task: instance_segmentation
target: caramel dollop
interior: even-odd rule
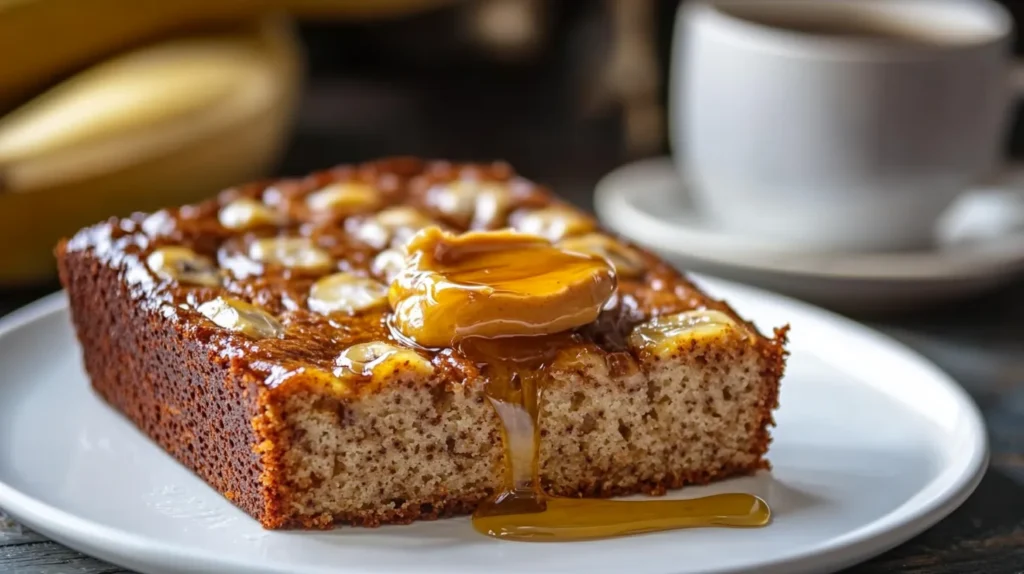
[[[473,232],[456,235],[445,232],[436,227],[428,227],[414,236],[408,244],[405,266],[394,279],[389,290],[389,300],[394,312],[392,327],[406,338],[424,347],[447,347],[469,337],[507,337],[553,334],[593,322],[616,289],[616,274],[604,258],[559,249],[543,238],[509,231]]]

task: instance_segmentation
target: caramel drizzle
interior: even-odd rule
[[[684,500],[628,501],[560,498],[546,495],[541,488],[539,452],[539,410],[543,387],[542,373],[552,358],[573,339],[567,335],[465,341],[460,350],[483,366],[485,377],[485,391],[501,422],[505,459],[504,487],[494,497],[481,504],[473,515],[473,526],[479,533],[496,538],[520,541],[578,541],[684,528],[717,526],[740,527],[760,527],[770,523],[771,512],[765,501],[755,495],[734,493]]]
[[[581,342],[571,330],[593,322],[615,291],[617,278],[610,264],[603,258],[566,252],[539,238],[502,232],[453,235],[428,227],[410,240],[407,264],[390,286],[389,299],[394,312],[391,329],[424,346],[453,346],[461,355],[477,365],[484,381],[484,389],[501,423],[505,463],[503,486],[495,497],[479,505],[472,522],[479,532],[504,539],[570,541],[697,526],[763,526],[771,517],[765,501],[748,494],[735,494],[689,501],[586,501],[547,497],[540,482],[539,411],[544,386],[557,353]]]

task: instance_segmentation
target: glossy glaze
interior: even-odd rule
[[[542,238],[510,232],[473,232],[454,236],[431,226],[414,236],[408,246],[408,263],[392,282],[389,297],[394,314],[393,325],[407,338],[424,347],[450,347],[464,338],[546,335],[566,331],[592,323],[616,289],[616,274],[604,259],[590,255],[563,251]]]
[[[358,232],[373,221],[374,213],[326,217],[311,208],[305,198],[331,184],[345,181],[371,184],[379,193],[381,206],[409,206],[433,222],[455,231],[466,231],[468,226],[501,227],[535,209],[561,204],[544,188],[517,176],[506,164],[464,165],[399,158],[323,171],[300,179],[256,183],[229,190],[204,203],[108,221],[80,232],[68,242],[68,250],[93,248],[106,263],[122,269],[135,299],[179,323],[182,329],[201,340],[217,339],[224,354],[249,357],[251,369],[272,384],[281,379],[269,375],[306,365],[330,372],[338,356],[352,345],[376,340],[402,345],[387,328],[387,309],[370,309],[353,315],[316,313],[309,308],[309,292],[314,282],[332,272],[345,271],[384,280],[385,267],[373,268],[374,259],[386,246],[378,238],[369,240]],[[626,336],[635,325],[653,316],[704,307],[725,308],[700,294],[684,277],[646,252],[637,250],[646,267],[641,274],[619,278],[616,291],[595,320],[575,330],[580,350],[605,354],[626,351]],[[500,217],[476,225],[444,211],[431,200],[433,191],[454,181],[479,181],[500,182],[509,192]],[[257,305],[276,317],[286,329],[284,338],[254,340],[214,326],[195,310],[198,306],[219,296],[229,296]],[[168,246],[184,246],[217,263],[223,274],[219,286],[191,285],[160,276],[146,266],[146,258],[158,248]],[[253,241],[278,235],[306,237],[335,262],[331,269],[296,269],[254,260],[248,255]],[[282,217],[283,226],[259,225],[246,230],[227,229],[218,219],[219,210],[240,198],[257,199]],[[461,352],[434,353],[420,350],[427,359],[468,370],[471,363]]]

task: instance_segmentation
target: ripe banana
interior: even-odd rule
[[[47,84],[67,74],[143,42],[255,17],[273,10],[285,11],[301,17],[369,18],[390,17],[451,3],[456,0],[0,0],[0,53],[3,63],[0,79],[0,111],[5,111],[17,102],[24,101]]]
[[[59,237],[110,215],[192,201],[227,186],[264,175],[277,158],[286,137],[301,82],[301,56],[288,21],[267,17],[224,33],[176,38],[128,51],[77,74],[0,119],[0,243],[10,246],[0,252],[0,284],[35,281],[53,274],[52,246]]]
[[[0,0],[0,54],[4,54],[4,72],[0,76],[0,106],[7,107],[12,101],[23,100],[44,85],[63,75],[142,42],[210,25],[219,25],[255,15],[265,9],[268,0],[88,0]]]

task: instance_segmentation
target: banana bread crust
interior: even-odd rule
[[[560,205],[546,190],[520,178],[506,164],[466,165],[396,158],[319,172],[302,179],[260,182],[225,191],[203,204],[109,220],[58,244],[56,253],[86,369],[97,393],[176,459],[266,528],[329,528],[338,523],[369,526],[467,514],[492,493],[500,478],[503,456],[498,422],[475,381],[478,369],[448,349],[429,357],[436,370],[427,380],[397,369],[383,380],[350,381],[342,393],[324,391],[304,370],[329,370],[340,349],[368,339],[393,342],[380,315],[371,313],[329,321],[306,310],[306,297],[314,278],[272,269],[247,275],[229,266],[242,243],[253,235],[227,230],[216,221],[217,210],[240,197],[256,198],[289,214],[291,233],[310,234],[346,268],[367,274],[373,256],[381,250],[354,243],[347,222],[366,214],[315,224],[320,231],[307,231],[315,218],[299,199],[334,182],[355,180],[372,183],[385,196],[385,205],[413,205],[456,231],[479,225],[437,210],[426,199],[431,186],[461,178],[505,182],[514,190],[511,212]],[[638,280],[624,282],[618,302],[592,325],[580,330],[577,355],[586,358],[553,369],[551,399],[584,404],[609,388],[626,396],[646,394],[642,417],[605,421],[598,406],[587,415],[560,412],[554,401],[542,415],[541,434],[568,438],[542,453],[542,482],[550,493],[563,496],[616,496],[641,492],[650,494],[768,468],[765,458],[785,360],[786,327],[765,338],[723,303],[709,298],[654,256],[633,246],[649,270]],[[388,446],[406,458],[445,459],[446,467],[482,477],[464,487],[450,488],[442,476],[404,498],[382,488],[380,504],[309,508],[309,494],[358,477],[358,469],[347,468],[338,444],[333,471],[306,472],[294,454],[309,447],[311,429],[296,422],[299,410],[310,406],[316,419],[339,428],[364,424],[378,432],[364,405],[383,396],[397,401],[423,396],[430,423],[453,425],[454,411],[475,417],[478,436],[455,430],[413,454],[408,431],[390,427],[406,444]],[[638,447],[627,444],[649,426],[663,432],[678,413],[709,412],[711,402],[691,395],[708,392],[716,375],[743,378],[737,389],[747,389],[745,426],[732,453],[703,468],[683,465],[681,447],[659,444]],[[667,358],[641,358],[629,353],[624,340],[631,327],[649,317],[697,308],[717,309],[731,315],[750,337],[705,343],[691,341]],[[286,319],[288,337],[265,343],[222,330],[194,310],[198,305],[226,292]],[[216,258],[231,274],[221,286],[186,286],[162,279],[147,268],[145,256],[161,245],[180,245]],[[572,446],[605,432],[625,445],[611,445],[615,455]],[[626,453],[637,451],[660,463],[630,463]],[[356,460],[376,464],[387,456],[366,450]],[[686,393],[669,396],[668,387],[688,385]],[[505,226],[515,215],[506,215],[486,225]],[[689,369],[682,383],[671,373]],[[472,455],[461,451],[463,443],[475,445]],[[580,466],[560,468],[563,458]],[[697,437],[705,449],[714,440]]]
[[[84,364],[97,393],[157,444],[244,511],[261,520],[270,510],[265,490],[259,481],[265,465],[253,448],[258,439],[250,421],[256,414],[259,382],[247,374],[240,362],[225,360],[173,322],[135,302],[121,271],[87,251],[69,255],[59,248],[60,278],[67,287],[72,317],[83,352]]]

